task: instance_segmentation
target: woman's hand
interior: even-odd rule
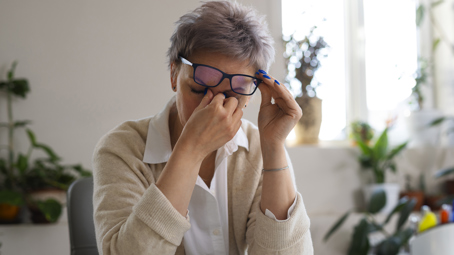
[[[219,93],[214,97],[211,90],[207,90],[207,93],[202,100],[199,106],[194,111],[185,126],[179,139],[178,143],[183,143],[194,153],[203,158],[210,153],[216,150],[225,144],[233,138],[241,126],[241,119],[243,115],[243,111],[244,103],[240,104],[237,98],[233,97],[225,98],[225,94]]]
[[[285,143],[285,139],[301,117],[302,115],[302,111],[290,92],[284,85],[280,85],[279,82],[267,74],[260,73],[255,76],[263,80],[259,87],[262,98],[258,120],[258,125],[262,144],[268,144],[273,145]],[[274,104],[270,101],[274,97]]]

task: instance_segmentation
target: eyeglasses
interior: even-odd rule
[[[189,65],[193,67],[193,78],[196,83],[203,86],[208,87],[216,87],[227,77],[230,81],[230,86],[232,91],[238,94],[243,95],[249,96],[253,94],[257,90],[258,85],[263,81],[255,77],[243,74],[228,74],[216,68],[207,65],[192,63],[186,59],[180,56],[181,61],[185,64]]]

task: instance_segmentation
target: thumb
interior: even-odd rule
[[[213,98],[213,94],[211,90],[207,89],[206,88],[206,93],[199,105],[196,109],[201,109],[205,108],[208,104],[210,104]]]

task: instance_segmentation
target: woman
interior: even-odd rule
[[[272,40],[262,19],[258,18],[253,10],[227,1],[206,2],[194,11],[181,17],[171,40],[171,46],[168,53],[170,66],[170,85],[176,96],[172,98],[162,112],[152,117],[123,123],[104,136],[97,145],[94,155],[94,214],[98,248],[101,254],[245,254],[246,250],[250,254],[313,254],[308,217],[300,194],[296,192],[291,164],[284,147],[285,139],[302,114],[300,109],[287,89],[266,73],[274,57]],[[258,88],[261,92],[262,100],[257,127],[241,118],[251,96]]]

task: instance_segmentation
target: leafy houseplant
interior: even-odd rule
[[[368,145],[361,137],[355,134],[354,138],[361,152],[359,158],[359,162],[362,169],[367,170],[371,169],[374,177],[374,184],[366,186],[364,189],[364,193],[366,201],[370,198],[375,189],[385,189],[387,196],[387,203],[383,210],[384,214],[388,212],[397,204],[400,189],[398,184],[385,183],[386,172],[391,171],[395,173],[397,169],[393,158],[400,153],[407,145],[408,142],[403,143],[391,149],[388,148],[388,127],[381,134],[376,141],[375,144]]]
[[[25,127],[31,123],[29,120],[15,121],[13,117],[12,106],[12,97],[26,98],[30,90],[28,81],[25,79],[15,79],[14,74],[16,65],[16,61],[12,66],[8,73],[7,80],[0,82],[0,90],[6,94],[7,102],[8,122],[0,124],[8,130],[7,158],[0,158],[0,204],[7,208],[16,207],[27,205],[32,212],[32,220],[37,213],[37,218],[42,218],[41,221],[54,222],[59,218],[62,208],[62,204],[58,201],[54,199],[38,200],[34,199],[32,195],[35,191],[49,188],[53,189],[66,190],[73,181],[79,176],[91,176],[91,172],[86,170],[80,165],[65,165],[61,164],[61,158],[48,146],[42,143],[38,142],[32,130],[27,128],[26,131],[30,142],[30,146],[26,153],[16,153],[13,142],[16,129]],[[34,150],[40,150],[47,156],[43,158],[38,158],[32,161],[31,156]]]
[[[386,128],[381,134],[377,140],[374,145],[367,145],[363,139],[359,136],[355,134],[354,138],[360,148],[361,154],[359,158],[359,161],[363,169],[370,169],[373,171],[375,183],[381,184],[385,182],[385,173],[389,170],[396,172],[396,166],[394,161],[394,157],[400,153],[407,146],[408,142],[405,142],[391,149],[388,148],[388,128]]]
[[[301,94],[296,97],[296,101],[302,109],[304,114],[298,123],[295,129],[297,137],[297,143],[317,143],[321,124],[321,101],[316,94],[316,88],[321,84],[313,80],[315,73],[321,65],[321,59],[327,56],[325,48],[329,48],[323,37],[318,37],[314,35],[314,31],[317,27],[313,26],[308,34],[304,39],[300,40],[295,39],[293,34],[288,40],[284,39],[286,50],[285,55],[288,74],[286,80],[288,86],[292,87],[291,81],[296,79],[301,87]]]
[[[405,225],[416,203],[416,199],[409,199],[405,197],[399,200],[399,202],[387,216],[385,220],[381,223],[376,220],[375,215],[386,205],[386,193],[382,190],[377,190],[372,196],[367,211],[363,213],[363,216],[361,220],[355,227],[352,236],[348,251],[348,255],[367,255],[370,251],[374,251],[378,255],[396,255],[408,242],[408,241],[415,231],[411,228],[404,228]],[[348,211],[333,225],[324,237],[325,242],[329,239],[331,235],[337,231],[351,214],[351,211]],[[385,230],[385,226],[389,223],[392,217],[392,216],[398,212],[399,216],[394,233],[389,233]],[[377,233],[381,238],[374,240],[370,237]]]

